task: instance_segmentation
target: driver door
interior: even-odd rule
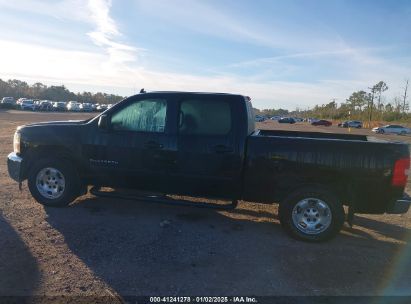
[[[148,97],[143,99],[133,100],[121,107],[108,114],[109,125],[107,130],[103,130],[101,136],[105,138],[105,145],[100,151],[101,155],[96,157],[97,163],[93,164],[104,170],[107,183],[114,186],[129,187],[135,188],[140,190],[163,191],[168,184],[167,172],[175,166],[176,158],[176,136],[169,133],[168,113],[170,108],[168,98]]]

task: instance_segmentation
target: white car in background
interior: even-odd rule
[[[93,110],[92,104],[90,103],[84,103],[80,104],[80,110],[84,112],[92,112]]]
[[[1,101],[2,104],[14,105],[15,103],[15,101],[13,97],[3,97]]]
[[[372,129],[373,132],[381,134],[394,134],[403,135],[411,133],[411,130],[408,128],[404,127],[400,125],[387,125],[380,127],[376,127]]]
[[[81,111],[80,103],[73,101],[69,101],[67,105],[67,107],[66,105],[68,111],[72,111],[77,112]]]
[[[28,110],[35,111],[37,107],[37,106],[33,100],[29,99],[25,99],[21,102],[20,106],[22,110]]]
[[[270,118],[270,120],[274,120],[277,121],[282,118],[280,117],[282,116],[274,116]]]

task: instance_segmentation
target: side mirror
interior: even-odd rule
[[[109,129],[109,119],[107,115],[105,114],[104,114],[99,117],[98,126],[100,129],[107,130]]]

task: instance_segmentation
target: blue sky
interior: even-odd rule
[[[23,79],[31,83],[38,81],[48,84],[64,84],[73,91],[101,91],[131,96],[143,87],[149,90],[177,90],[233,92],[251,96],[255,106],[259,108],[305,108],[328,102],[335,97],[341,103],[355,90],[365,89],[381,80],[386,81],[390,89],[385,93],[386,103],[401,95],[405,79],[411,77],[411,1],[405,0],[342,1],[334,0],[235,1],[231,0],[112,0],[16,1],[0,0],[0,79],[14,78]]]

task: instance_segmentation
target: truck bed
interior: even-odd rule
[[[381,141],[371,136],[313,132],[306,132],[266,130],[257,130],[247,138],[247,160],[245,170],[245,184],[248,188],[245,192],[245,197],[259,197],[263,202],[271,196],[280,200],[300,184],[327,184],[347,200],[353,200],[349,197],[349,193],[356,193],[356,201],[358,212],[381,213],[385,212],[392,197],[400,196],[404,189],[394,189],[391,185],[392,170],[397,159],[409,157],[409,150],[406,144],[398,142]],[[271,193],[267,193],[265,189],[271,189]]]

